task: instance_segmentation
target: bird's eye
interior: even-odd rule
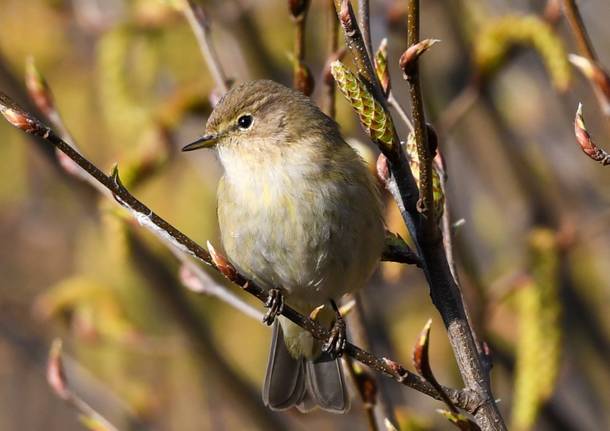
[[[237,123],[240,129],[245,130],[251,127],[251,126],[253,122],[253,118],[250,114],[247,114],[240,116],[237,121]]]

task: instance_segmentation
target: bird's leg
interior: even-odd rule
[[[274,288],[269,290],[269,295],[265,305],[268,309],[268,310],[263,317],[263,323],[270,325],[275,321],[276,317],[282,313],[284,306],[284,300],[283,295],[279,289]]]
[[[330,335],[327,341],[322,345],[322,350],[334,358],[341,357],[345,349],[347,341],[346,325],[334,300],[329,300],[336,314],[336,318],[333,323],[330,331]]]

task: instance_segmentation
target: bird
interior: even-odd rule
[[[303,412],[318,408],[335,413],[344,413],[349,409],[350,401],[340,359],[346,340],[346,329],[336,305],[343,295],[359,291],[373,273],[382,253],[385,229],[380,195],[375,178],[357,152],[343,139],[337,123],[325,114],[306,95],[270,80],[243,82],[229,90],[219,101],[208,118],[203,135],[182,149],[188,151],[204,148],[215,148],[223,171],[217,190],[217,211],[221,241],[228,259],[241,274],[269,292],[268,310],[263,320],[274,327],[262,396],[264,404],[273,410],[284,410],[294,407]],[[315,339],[310,333],[281,315],[284,303],[306,316],[317,310],[317,321],[331,327],[331,336],[325,344]]]

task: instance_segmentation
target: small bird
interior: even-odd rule
[[[218,218],[222,243],[229,260],[242,274],[269,292],[268,311],[263,321],[273,324],[273,335],[263,392],[263,402],[273,410],[284,410],[294,406],[304,412],[319,407],[329,412],[344,413],[349,407],[349,399],[339,358],[345,345],[345,325],[339,314],[335,303],[345,294],[360,289],[372,273],[380,257],[384,242],[384,227],[381,202],[374,178],[359,155],[342,138],[337,124],[305,96],[274,81],[260,80],[241,84],[231,89],[218,103],[208,119],[204,135],[194,142],[184,147],[183,151],[215,147],[224,171],[218,187]],[[332,325],[331,337],[327,343],[320,343],[308,332],[280,315],[284,302],[306,316],[323,306],[316,317],[320,323]]]

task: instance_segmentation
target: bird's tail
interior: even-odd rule
[[[290,354],[285,344],[282,331],[278,322],[276,321],[273,328],[273,333],[268,365],[263,390],[263,403],[274,410],[283,410],[296,406],[301,412],[306,412],[318,407],[324,410],[335,413],[343,413],[349,409],[349,397],[345,385],[343,373],[339,359],[333,359],[323,352],[317,359],[313,360],[304,358],[296,359]]]

